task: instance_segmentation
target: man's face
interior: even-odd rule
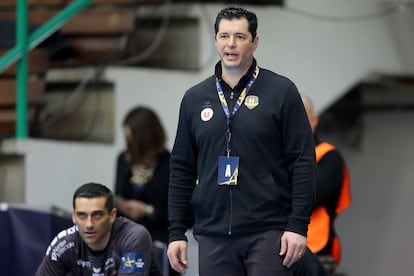
[[[215,45],[225,69],[230,70],[238,70],[243,71],[249,68],[253,58],[253,54],[257,47],[258,43],[258,38],[257,36],[253,39],[251,34],[248,29],[248,19],[242,18],[240,19],[234,19],[230,20],[224,19],[220,20],[218,31],[215,38]]]
[[[105,206],[106,198],[102,197],[96,198],[75,198],[75,208],[72,212],[72,221],[78,226],[79,232],[83,240],[92,250],[99,251],[105,248],[109,240],[111,233],[111,227],[116,217],[116,210],[115,208],[109,213]]]

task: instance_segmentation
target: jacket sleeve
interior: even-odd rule
[[[289,89],[286,100],[286,106],[284,107],[283,126],[285,159],[288,167],[289,177],[292,189],[292,211],[287,224],[286,230],[298,233],[306,236],[311,213],[313,209],[315,202],[316,167],[315,152],[315,146],[312,132],[302,101],[295,85],[292,83]]]
[[[57,235],[52,241],[48,247],[46,253],[41,262],[34,276],[65,276],[67,272],[72,272],[70,265],[67,264],[69,261],[71,255],[71,251],[74,247],[74,242],[64,239],[65,238],[59,239]],[[65,261],[67,262],[65,265]]]
[[[187,229],[191,226],[193,218],[191,210],[191,205],[190,200],[195,186],[197,175],[197,150],[194,139],[190,132],[191,127],[190,123],[192,118],[187,113],[187,107],[186,102],[187,98],[184,95],[180,108],[179,120],[177,130],[176,136],[170,160],[170,175],[168,200],[169,230],[169,241],[182,240],[187,240],[185,233]]]

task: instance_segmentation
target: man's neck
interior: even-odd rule
[[[250,66],[246,68],[242,69],[234,68],[229,69],[222,65],[222,79],[232,88],[233,88],[238,84],[240,80],[248,71],[250,67]]]
[[[236,74],[238,75],[232,74],[226,74],[224,70],[222,74],[222,79],[232,88],[234,88],[238,83],[243,75]]]

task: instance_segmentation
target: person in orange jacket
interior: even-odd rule
[[[341,245],[334,228],[335,218],[345,209],[351,204],[350,183],[349,175],[347,166],[341,154],[335,146],[329,143],[319,140],[315,132],[317,126],[319,121],[319,117],[314,112],[312,103],[309,97],[302,95],[302,100],[304,104],[312,130],[314,134],[316,148],[315,148],[318,173],[316,185],[316,204],[313,212],[308,230],[308,246],[310,250],[318,256],[328,273],[333,274],[341,259]]]

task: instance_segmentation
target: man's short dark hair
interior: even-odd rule
[[[219,24],[222,19],[226,19],[230,20],[235,19],[246,18],[248,22],[248,29],[249,31],[252,35],[252,39],[255,39],[257,34],[257,30],[258,22],[256,14],[252,12],[242,8],[236,7],[228,7],[223,9],[218,13],[214,26],[215,30],[215,34],[218,34]]]
[[[114,207],[114,198],[113,194],[109,188],[104,185],[97,183],[86,183],[79,187],[75,192],[73,196],[73,207],[75,210],[75,200],[78,198],[93,198],[104,197],[106,198],[106,202],[105,207],[107,208],[108,212],[111,212]]]

